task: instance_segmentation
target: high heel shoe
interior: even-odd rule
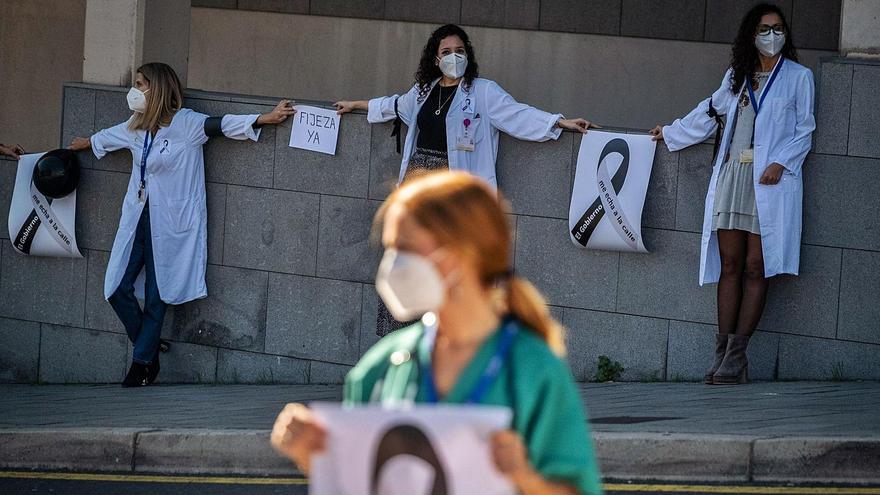
[[[121,386],[125,388],[145,386],[149,384],[148,377],[150,372],[149,367],[150,366],[135,362],[132,362],[131,366],[121,385]]]
[[[713,376],[713,384],[720,385],[743,384],[748,383],[748,361],[746,352],[749,341],[749,336],[733,334],[728,336],[728,344],[724,358],[721,364],[716,372]]]
[[[704,374],[704,384],[713,384],[713,377],[720,366],[722,362],[726,352],[728,340],[728,334],[716,334],[715,343],[715,349],[714,360],[711,368]]]

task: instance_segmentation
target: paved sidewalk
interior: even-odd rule
[[[717,388],[693,383],[618,383],[581,385],[590,414],[595,443],[604,475],[609,479],[649,479],[703,481],[799,481],[880,483],[880,382],[774,382]],[[138,389],[122,389],[117,385],[0,385],[0,468],[239,474],[293,474],[293,467],[273,453],[267,443],[268,431],[283,403],[340,399],[339,386],[289,385],[161,385]]]

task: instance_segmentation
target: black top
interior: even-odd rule
[[[442,87],[438,82],[426,98],[417,118],[418,132],[416,147],[420,148],[438,151],[447,152],[446,124],[445,120],[458,86]],[[439,116],[435,113],[442,104]]]

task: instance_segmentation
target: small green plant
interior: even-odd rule
[[[831,370],[831,381],[844,381],[843,364],[842,362],[837,362],[837,363],[833,364]]]
[[[612,361],[608,356],[602,355],[598,357],[596,380],[598,382],[618,381],[625,369],[618,361]]]

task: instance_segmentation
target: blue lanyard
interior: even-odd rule
[[[141,189],[145,189],[145,175],[147,158],[156,139],[150,140],[150,132],[151,131],[147,130],[144,140],[144,149],[142,153],[142,158],[140,168],[140,185]]]
[[[775,80],[784,62],[784,58],[780,57],[780,58],[769,79],[765,87],[762,91],[759,100],[755,97],[752,87],[751,81],[747,81],[746,84],[747,89],[751,103],[755,111],[756,117],[762,105],[764,100]]]
[[[518,332],[518,328],[514,320],[509,320],[504,326],[495,352],[469,395],[466,404],[479,404],[488,390],[496,381],[507,358],[515,337]],[[425,391],[427,403],[437,403],[439,399],[432,368],[423,364],[421,365],[422,384]],[[426,328],[426,333],[422,341],[423,351],[430,356],[433,349],[436,335],[436,327]]]

